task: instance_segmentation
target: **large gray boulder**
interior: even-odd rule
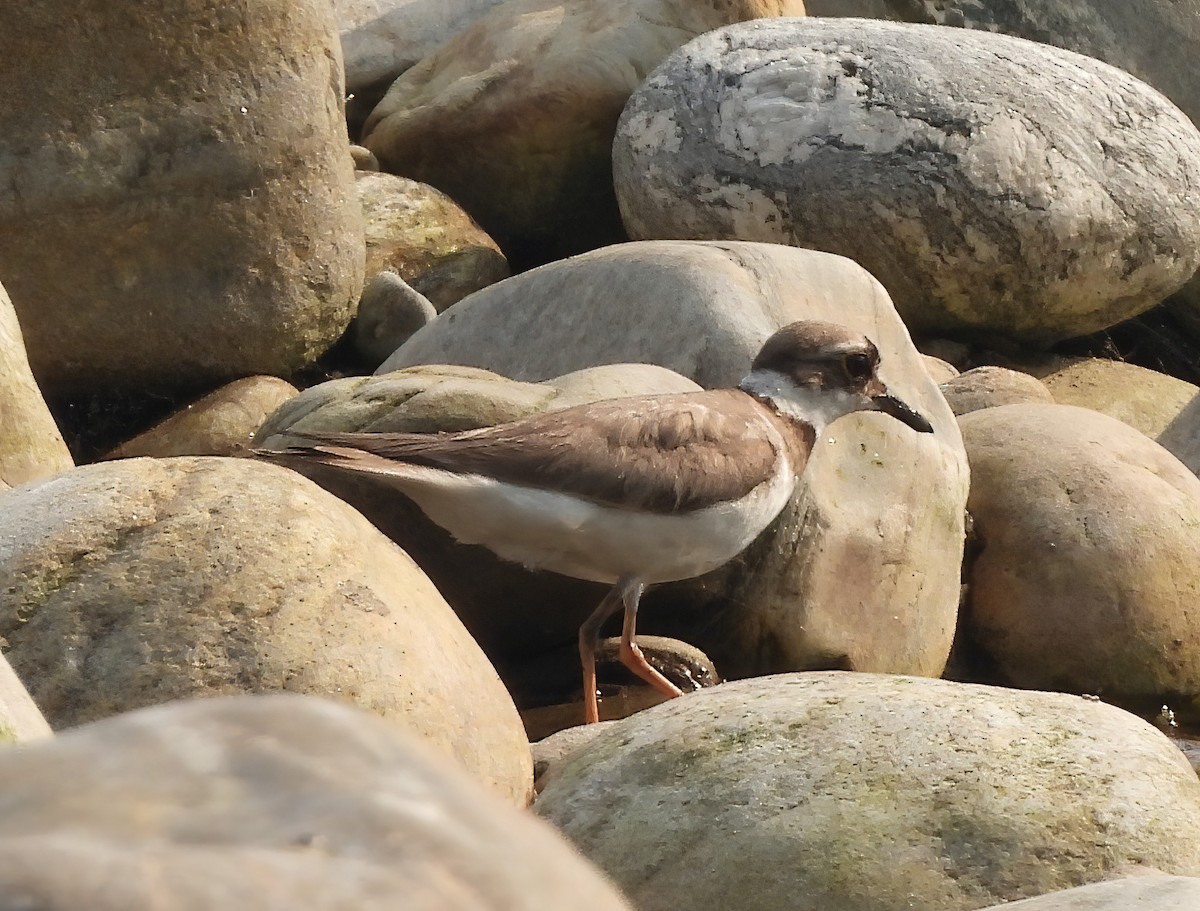
[[[419,734],[517,804],[529,794],[532,770],[528,744],[514,705],[487,659],[428,579],[408,557],[349,506],[294,473],[243,458],[124,459],[77,469],[50,481],[15,489],[0,498],[0,623],[10,662],[56,729],[173,699],[247,693],[289,692],[333,697],[357,704]]]
[[[551,769],[535,807],[617,882],[641,911],[709,908],[746,911],[965,911],[1105,879],[1124,866],[1144,865],[1180,875],[1200,876],[1200,782],[1178,749],[1154,727],[1110,705],[1061,694],[1037,693],[898,676],[816,673],[753,679],[706,689],[606,726]]]
[[[839,253],[858,260],[884,284],[913,332],[1002,335],[1042,344],[1104,328],[1156,305],[1186,282],[1200,263],[1200,133],[1180,110],[1146,84],[1097,60],[1012,37],[958,29],[850,19],[795,19],[737,25],[705,35],[669,57],[633,94],[622,116],[614,147],[614,175],[625,227],[634,238],[731,238],[789,243]]]
[[[209,385],[255,373],[286,375],[316,358],[343,334],[362,285],[363,236],[343,118],[341,62],[332,10],[324,0],[180,0],[88,5],[70,11],[50,0],[35,0],[6,8],[0,42],[0,221],[0,273],[21,319],[31,362],[43,389],[116,387],[145,390]]]
[[[777,327],[802,318],[833,320],[858,329],[872,338],[882,351],[882,376],[895,393],[931,419],[937,433],[922,436],[881,415],[855,415],[837,422],[818,444],[796,495],[778,523],[729,566],[694,582],[667,586],[649,593],[639,629],[684,639],[703,649],[726,676],[828,667],[938,675],[942,671],[956,618],[967,478],[957,425],[882,286],[861,267],[842,257],[777,245],[738,243],[646,242],[613,246],[516,276],[469,297],[416,334],[380,370],[419,364],[459,363],[480,366],[517,379],[536,380],[603,363],[644,362],[666,366],[708,388],[735,386],[763,342]]]
[[[0,908],[48,911],[267,911],[395,911],[534,911],[568,907],[585,911],[629,911],[615,889],[547,826],[507,805],[388,723],[334,702],[291,695],[194,700],[147,709],[71,730],[48,743],[0,753]]]

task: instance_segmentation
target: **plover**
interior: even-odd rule
[[[437,434],[383,433],[300,433],[306,445],[255,453],[294,466],[313,463],[373,476],[402,492],[461,543],[482,545],[507,561],[614,586],[579,630],[586,722],[598,721],[594,654],[602,624],[623,606],[621,659],[637,675],[670,697],[681,691],[646,662],[635,640],[638,604],[646,586],[699,576],[733,559],[761,533],[789,501],[819,434],[836,418],[858,411],[882,411],[921,433],[933,432],[929,422],[890,393],[877,375],[880,355],[871,340],[834,323],[802,320],[783,327],[766,341],[738,388],[600,401],[476,430]]]

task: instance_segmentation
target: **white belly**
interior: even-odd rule
[[[591,581],[613,583],[623,576],[633,576],[647,584],[691,578],[719,567],[740,553],[778,515],[792,494],[796,480],[786,459],[780,459],[779,471],[745,497],[692,512],[678,514],[644,513],[607,507],[567,495],[505,484],[476,475],[459,476],[434,469],[406,466],[404,476],[381,476],[415,501],[429,517],[463,543],[483,545],[502,558],[528,566]]]

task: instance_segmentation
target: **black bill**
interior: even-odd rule
[[[871,397],[878,410],[902,422],[917,432],[926,433],[933,433],[933,428],[928,420],[899,399],[889,394],[882,394]]]

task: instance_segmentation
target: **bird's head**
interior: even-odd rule
[[[750,372],[738,385],[742,390],[766,402],[782,414],[813,426],[817,433],[838,417],[858,411],[878,411],[887,414],[919,432],[930,433],[933,429],[928,420],[890,393],[877,374],[880,359],[878,349],[869,339],[838,324],[819,321],[798,321],[783,327],[769,338],[753,361]]]

